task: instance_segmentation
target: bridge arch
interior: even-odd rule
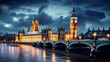
[[[93,48],[92,44],[86,43],[73,43],[69,44],[69,47],[74,44],[84,44],[90,46],[92,48]]]
[[[69,46],[69,52],[73,53],[77,53],[89,55],[91,51],[92,45],[87,43],[71,43]]]
[[[52,50],[53,44],[50,42],[49,42],[45,44],[46,49],[47,48],[51,48]]]
[[[57,42],[54,46],[55,49],[60,50],[66,51],[66,43],[64,43],[59,42],[58,44]]]
[[[100,47],[109,45],[110,47],[110,43],[103,43],[105,44],[100,44],[96,46],[96,52],[98,51],[98,47],[99,49]]]
[[[38,47],[43,47],[44,45],[44,43],[40,42],[39,44],[38,42]]]
[[[56,42],[55,45],[59,43],[67,45],[67,43],[65,42]]]

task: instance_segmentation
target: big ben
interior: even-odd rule
[[[76,40],[77,38],[77,28],[78,22],[78,18],[76,17],[75,10],[73,8],[72,15],[70,18],[70,40]]]

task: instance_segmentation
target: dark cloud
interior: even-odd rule
[[[47,5],[42,5],[39,9],[38,13],[40,14],[41,13],[49,6]]]
[[[48,3],[48,0],[0,0],[0,5],[5,5],[9,6],[10,9],[15,9],[16,7],[16,9],[21,6],[30,6],[37,5],[41,4],[39,5],[46,3]]]
[[[59,26],[64,27],[66,28],[66,32],[69,32],[70,27],[69,26],[69,20],[72,13],[72,10],[70,10],[67,17],[63,18],[62,19],[59,15],[63,14],[61,13],[59,13],[56,15],[60,17],[58,18],[53,18],[52,16],[45,12],[45,10],[49,8],[52,4],[54,1],[55,6],[60,3],[59,7],[60,6],[64,6],[63,7],[65,6],[65,9],[68,5],[68,8],[73,8],[73,6],[74,6],[76,13],[76,14],[78,18],[78,33],[82,32],[86,32],[87,31],[87,25],[91,25],[89,26],[88,27],[97,27],[95,28],[100,27],[109,27],[109,25],[110,21],[109,23],[110,9],[109,0],[54,0],[50,1],[46,0],[0,0],[0,21],[1,23],[12,24],[12,28],[8,28],[4,27],[4,24],[0,24],[0,26],[1,30],[0,31],[6,31],[7,30],[11,32],[12,30],[12,32],[16,32],[21,29],[26,28],[29,26],[31,26],[31,19],[37,18],[36,19],[40,21],[40,26],[44,26],[53,27],[56,31]],[[26,7],[31,7],[38,8],[38,12],[35,11],[30,8],[28,8]],[[13,17],[19,18],[19,21],[17,22],[13,20]],[[35,12],[37,13],[34,14],[28,14],[28,15],[24,13],[26,12],[25,11],[30,13]],[[20,9],[23,13],[21,13],[17,14],[16,11],[19,11]],[[25,16],[27,16],[30,18],[25,18]],[[54,8],[55,7],[51,8],[51,9],[55,9]],[[54,11],[55,12],[57,10],[54,10]],[[60,9],[59,12],[61,12]],[[50,11],[51,13],[51,10]]]
[[[51,23],[53,23],[52,17],[47,14],[43,12],[44,13],[38,14],[37,18],[38,18],[41,25],[47,25]]]
[[[86,15],[90,17],[90,19],[101,19],[105,18],[105,14],[103,12],[99,12],[90,10],[87,10],[85,11]]]

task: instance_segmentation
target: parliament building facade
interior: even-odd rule
[[[55,41],[70,40],[76,40],[77,38],[77,30],[78,22],[78,18],[76,17],[75,10],[73,9],[72,13],[72,17],[71,15],[69,22],[70,22],[70,32],[69,33],[65,32],[65,28],[58,28],[58,33],[54,33],[52,32],[52,28],[49,28],[41,29],[41,32],[39,32],[39,20],[34,19],[34,22],[32,18],[31,25],[31,31],[29,27],[28,28],[28,33],[26,34],[23,33],[23,31],[19,31],[18,34],[18,36],[17,34],[15,38],[17,39],[14,41],[19,42],[29,42],[44,41]]]

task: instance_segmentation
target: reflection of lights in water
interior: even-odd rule
[[[10,56],[14,55],[14,47],[9,47],[9,54]]]
[[[1,50],[2,56],[4,51],[3,47],[3,43],[1,43]]]
[[[6,44],[5,42],[5,46],[6,48]]]
[[[39,56],[39,52],[40,54],[39,49],[36,49],[36,53],[37,51],[36,55]]]
[[[46,58],[46,52],[47,51],[43,50],[43,61],[45,62]]]
[[[52,53],[52,62],[56,62],[56,58],[55,53]]]
[[[71,62],[70,57],[66,57],[66,62]]]
[[[66,60],[66,62],[71,62],[71,60]]]
[[[9,55],[11,55],[11,47],[9,47]]]
[[[14,47],[10,48],[12,49],[12,55],[14,55]]]
[[[35,55],[35,50],[32,46],[32,56],[34,59]]]

